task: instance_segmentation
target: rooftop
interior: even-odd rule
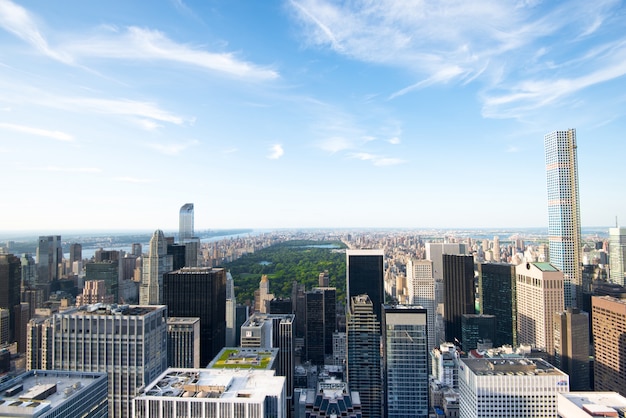
[[[531,263],[533,264],[540,270],[544,272],[554,272],[559,271],[558,268],[557,268],[550,263],[546,262],[534,262],[536,263]]]
[[[269,370],[273,369],[274,363],[279,352],[279,348],[256,348],[224,347],[208,365],[207,369],[262,369]]]
[[[164,307],[166,305],[125,305],[97,303],[96,304],[86,305],[82,306],[75,310],[69,310],[62,312],[63,314],[90,315],[115,315],[138,316],[146,315]]]
[[[37,416],[46,411],[57,407],[73,396],[80,396],[90,386],[101,380],[107,381],[107,373],[76,372],[39,370],[33,370],[22,374],[0,385],[0,416],[19,416],[24,417]]]
[[[572,405],[584,411],[591,416],[599,416],[603,417],[618,416],[622,416],[626,415],[626,398],[615,392],[569,392],[559,394],[559,411],[565,407],[563,400],[568,404]]]
[[[167,323],[170,324],[192,324],[199,321],[201,319],[197,317],[169,317]]]
[[[170,368],[154,381],[150,383],[139,397],[172,397],[209,399],[248,398],[252,402],[262,402],[266,396],[280,396],[285,386],[285,378],[281,376],[275,376],[273,370],[198,369]]]
[[[469,358],[461,359],[462,363],[471,369],[473,373],[480,376],[491,375],[529,376],[548,375],[560,375],[567,376],[565,373],[543,360],[538,358]]]

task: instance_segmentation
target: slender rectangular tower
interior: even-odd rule
[[[550,262],[564,273],[565,307],[582,307],[582,299],[583,289],[582,275],[581,240],[581,227],[579,202],[576,133],[575,128],[564,131],[554,131],[544,136],[547,180],[549,253]]]
[[[394,306],[384,305],[383,326],[383,345],[384,375],[386,399],[384,416],[388,418],[401,418],[406,417],[425,418],[429,417],[429,394],[428,365],[429,351],[427,347],[427,310],[421,307],[402,305]]]
[[[474,264],[472,256],[443,254],[443,261],[444,305],[445,321],[445,336],[447,342],[459,342],[462,338],[462,314],[475,314]]]
[[[381,249],[346,250],[347,262],[347,276],[346,280],[347,288],[347,308],[351,303],[351,298],[360,295],[367,294],[372,304],[377,319],[380,324],[381,320],[381,312],[384,301],[384,263],[383,265],[384,251]]]
[[[626,228],[622,227],[609,228],[609,251],[610,273],[610,281],[626,287]]]

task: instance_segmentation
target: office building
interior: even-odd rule
[[[194,226],[194,203],[187,203],[180,207],[179,216],[179,243],[185,243],[191,240],[195,237]]]
[[[84,283],[83,293],[76,296],[76,306],[80,306],[90,304],[101,303],[110,304],[115,302],[114,296],[108,292],[107,283],[103,280],[89,280]]]
[[[590,390],[589,337],[589,315],[585,312],[580,311],[578,308],[568,308],[564,311],[560,312],[555,312],[553,317],[554,331],[554,354],[554,365],[570,376],[570,389],[574,391],[583,391]]]
[[[319,273],[318,280],[318,286],[321,287],[330,287],[330,278],[328,270]]]
[[[558,393],[569,392],[569,378],[566,374],[541,359],[489,359],[485,358],[477,359],[461,359],[459,374],[460,399],[459,418],[493,418],[508,417],[525,418],[547,417],[558,418]]]
[[[225,315],[225,346],[231,347],[239,345],[239,339],[236,339],[237,333],[237,315],[236,310],[237,304],[234,289],[234,281],[230,272],[226,272],[226,299],[225,306],[226,310]]]
[[[200,367],[200,319],[196,317],[169,317],[167,321],[167,338],[168,367],[187,368],[196,368]]]
[[[467,253],[465,244],[457,243],[434,243],[428,242],[426,245],[426,259],[433,262],[432,273],[433,271],[433,277],[437,280],[443,280],[443,254],[454,255],[464,255]]]
[[[63,257],[61,242],[61,236],[56,235],[54,236],[40,236],[38,241],[37,254],[37,283],[45,286],[50,284],[50,282],[55,281],[59,279],[58,271],[59,265],[62,261]],[[46,299],[49,292],[46,295]]]
[[[550,263],[538,263],[519,264],[516,268],[516,288],[518,319],[518,344],[527,344],[537,349],[542,350],[552,356],[554,349],[553,326],[553,315],[557,312],[561,312],[565,309],[563,288],[564,284],[563,273]]]
[[[351,305],[353,296],[368,295],[373,307],[379,325],[381,321],[382,304],[385,302],[384,285],[384,251],[381,249],[360,249],[358,250],[346,250],[347,264],[346,272],[347,296],[347,308]]]
[[[594,391],[614,391],[626,397],[626,300],[613,298],[609,296],[592,296],[592,328],[595,358],[594,365]]]
[[[485,344],[493,346],[496,330],[496,318],[494,315],[474,314],[464,314],[462,317],[462,340],[461,338],[463,351],[468,352],[471,350],[477,349],[481,344]]]
[[[432,374],[434,378],[440,385],[452,388],[458,389],[458,378],[459,362],[460,356],[456,346],[450,343],[444,343],[430,352],[432,365]]]
[[[96,304],[55,314],[51,319],[52,335],[52,366],[54,370],[63,370],[97,372],[106,372],[108,376],[108,416],[112,418],[125,418],[130,416],[132,399],[138,394],[140,390],[161,374],[167,367],[167,306],[100,305]]]
[[[317,389],[309,389],[301,390],[296,398],[297,405],[294,418],[313,418],[334,417],[357,418],[363,417],[360,402],[360,398],[358,392],[352,392],[346,383],[335,378],[330,377],[321,381],[317,384]]]
[[[0,416],[4,417],[37,418],[106,418],[108,414],[107,393],[107,373],[58,371],[50,370],[31,370],[13,377],[0,384]]]
[[[26,370],[33,370],[42,369],[49,370],[53,368],[52,363],[52,322],[50,317],[37,317],[30,320],[27,325],[27,329]]]
[[[290,298],[273,298],[269,303],[269,314],[288,314],[292,313],[292,302]]]
[[[145,388],[142,394],[133,399],[132,418],[193,417],[220,417],[245,418],[249,417],[266,418],[286,418],[287,408],[285,396],[285,377],[275,376],[273,370],[235,369],[189,369],[169,368]]]
[[[306,329],[306,289],[304,285],[297,282],[298,281],[293,281],[292,288],[292,311],[295,315],[296,319],[296,324],[295,329],[296,337],[300,339],[304,338]]]
[[[82,245],[78,243],[71,243],[69,249],[69,259],[70,265],[74,263],[75,262],[82,262]]]
[[[475,314],[474,262],[472,256],[442,254],[443,264],[444,306],[445,338],[447,342],[457,342],[462,340],[462,314]]]
[[[383,312],[383,365],[386,394],[385,411],[384,416],[388,418],[402,418],[410,416],[416,418],[429,418],[429,399],[428,368],[429,358],[426,309],[420,307],[401,305],[394,306],[384,305]]]
[[[345,366],[347,357],[347,337],[345,332],[334,332],[333,335],[333,359],[332,364],[336,366]]]
[[[3,308],[0,308],[0,346],[4,346],[10,344],[10,320],[11,316],[10,314],[11,310]]]
[[[517,315],[516,292],[516,283],[515,266],[510,264],[498,263],[478,263],[478,285],[480,313],[486,315],[495,315],[496,327],[495,337],[493,341],[494,347],[499,347],[503,345],[517,346]]]
[[[258,292],[255,292],[255,312],[265,313],[269,313],[269,305],[271,300],[274,299],[274,294],[270,293],[270,287],[269,279],[267,275],[262,275],[259,285],[259,289]]]
[[[85,266],[85,286],[89,281],[96,280],[100,280],[104,281],[106,288],[106,294],[111,295],[114,303],[117,303],[119,298],[119,283],[120,279],[119,270],[119,260],[104,260],[106,261],[92,262],[88,262]]]
[[[286,395],[288,400],[292,399],[294,383],[295,353],[295,337],[294,333],[295,317],[293,314],[267,314],[255,313],[241,326],[241,348],[274,348],[278,349],[276,360],[276,370],[278,376],[284,376],[286,380]]]
[[[435,292],[435,280],[433,274],[433,262],[430,260],[425,260],[409,259],[407,263],[407,285],[408,303],[412,305],[423,306],[427,312],[428,348],[430,350],[436,347],[438,339],[436,327],[437,306]]]
[[[609,277],[611,282],[625,286],[626,286],[626,228],[622,227],[617,227],[613,228],[609,228],[609,258],[610,268]]]
[[[13,312],[15,306],[20,304],[21,300],[20,293],[20,289],[22,277],[21,270],[21,262],[19,258],[12,254],[0,254],[0,308]],[[13,315],[9,315],[9,331],[8,338],[10,342],[13,342],[17,336],[18,331],[15,327],[15,319]]]
[[[167,243],[164,235],[161,230],[156,230],[153,234],[149,244],[149,252],[147,257],[143,258],[143,265],[142,278],[139,291],[139,300],[141,305],[153,305],[163,303],[163,275],[168,272],[172,271],[172,257],[167,254]]]
[[[380,348],[381,339],[380,324],[374,310],[373,304],[368,295],[361,295],[351,297],[346,327],[347,331],[347,382],[352,391],[359,392],[364,417],[376,418],[383,416],[383,393]]]
[[[200,365],[205,366],[225,345],[226,321],[225,315],[226,311],[226,272],[222,268],[196,267],[194,268],[185,268],[167,273],[163,277],[163,303],[168,306],[169,315],[175,317],[200,317]]]
[[[576,133],[575,129],[570,129],[563,131],[554,131],[544,136],[547,182],[548,204],[548,223],[549,255],[550,263],[563,272],[564,278],[564,297],[566,307],[582,307],[583,284],[581,267],[582,263],[581,226],[579,202]]]
[[[26,288],[30,288],[36,285],[37,273],[37,267],[35,259],[28,253],[23,253],[20,259],[21,264],[22,286]]]
[[[336,321],[336,289],[328,287],[324,288],[317,287],[305,293],[306,299],[306,325],[305,348],[305,358],[314,364],[319,365],[324,365],[325,356],[332,356],[333,352],[333,333],[337,330]]]

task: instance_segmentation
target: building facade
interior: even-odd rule
[[[472,256],[443,254],[444,312],[445,334],[446,342],[459,342],[462,338],[462,314],[475,314],[474,260]]]
[[[125,418],[130,416],[132,400],[140,390],[161,374],[167,367],[167,306],[102,305],[96,304],[55,314],[51,317],[52,337],[52,369],[87,372],[103,372],[108,374],[108,416],[112,418]]]
[[[553,321],[554,327],[554,365],[570,376],[570,389],[573,391],[585,391],[590,390],[589,337],[589,314],[581,311],[577,308],[568,308],[564,311],[554,313]]]
[[[149,244],[149,251],[147,256],[143,260],[143,269],[139,292],[139,301],[141,305],[154,305],[163,303],[163,275],[172,270],[173,261],[172,256],[167,254],[167,243],[162,230],[156,230],[153,234]]]
[[[437,307],[435,292],[435,280],[433,274],[433,262],[430,260],[425,260],[409,259],[407,263],[407,283],[408,303],[412,305],[422,306],[426,309],[427,313],[428,346],[429,350],[435,348],[437,344],[438,338],[435,325],[437,313],[436,309]]]
[[[200,365],[205,367],[225,345],[226,317],[226,272],[222,268],[196,267],[194,268],[185,268],[164,274],[163,279],[163,303],[168,306],[169,315],[177,317],[200,317]]]
[[[551,263],[564,273],[564,298],[566,307],[582,307],[583,282],[582,277],[582,261],[581,228],[578,179],[576,133],[575,128],[561,131],[554,131],[545,135],[544,139],[547,181],[548,211],[549,258]]]
[[[428,368],[429,361],[427,322],[427,312],[424,308],[412,306],[394,306],[384,305],[383,314],[383,366],[386,395],[385,412],[384,416],[388,418],[402,418],[410,416],[416,418],[429,418],[429,391]]]
[[[516,290],[516,281],[515,266],[510,264],[498,263],[478,263],[478,285],[480,312],[482,314],[495,316],[496,326],[495,338],[493,342],[495,347],[506,345],[517,346],[517,313]]]
[[[196,317],[169,317],[167,321],[168,349],[168,367],[187,368],[200,368],[200,319]]]
[[[564,304],[564,284],[563,273],[550,263],[527,263],[516,266],[516,288],[518,319],[518,344],[527,344],[537,349],[542,350],[552,355],[554,350],[553,327],[553,316],[555,312],[561,312],[565,309]]]
[[[626,228],[620,227],[613,228],[609,228],[609,258],[610,268],[609,277],[611,282],[625,286],[626,286]]]
[[[372,304],[378,322],[381,322],[382,305],[385,301],[384,286],[384,251],[381,249],[361,249],[357,250],[346,250],[347,264],[346,272],[347,296],[347,302],[346,307],[350,306],[352,297],[367,294]]]
[[[609,296],[592,296],[592,328],[595,358],[594,367],[594,391],[614,391],[626,397],[626,300],[613,298]]]

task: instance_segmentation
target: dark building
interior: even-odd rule
[[[237,304],[235,307],[235,340],[238,345],[241,338],[241,326],[248,320],[249,316],[249,307],[246,305]]]
[[[292,290],[292,311],[295,315],[295,336],[298,338],[302,338],[305,336],[306,326],[306,309],[305,290],[305,286],[301,284],[296,281],[293,281]]]
[[[463,351],[468,352],[477,348],[479,342],[489,340],[493,343],[496,332],[496,317],[492,315],[462,314],[462,339],[461,339]]]
[[[589,338],[590,330],[588,313],[584,312],[577,308],[567,308],[566,311],[554,313],[554,365],[561,370],[569,375],[570,379],[570,391],[588,391],[591,387],[590,383],[589,348]]]
[[[201,367],[205,367],[219,352],[225,345],[226,313],[226,271],[221,268],[184,268],[176,271],[168,272],[163,275],[163,304],[168,305],[168,315],[174,317],[200,317],[200,361]]]
[[[106,259],[108,260],[97,262],[90,262],[85,265],[85,281],[96,280],[101,280],[105,281],[107,294],[112,295],[115,302],[118,301],[119,294],[118,290],[119,286],[119,260]]]
[[[174,271],[186,267],[186,244],[167,244],[167,254],[172,256],[173,261],[172,268]]]
[[[324,293],[317,291],[306,292],[306,323],[305,346],[305,359],[316,365],[324,365],[324,359],[325,344],[324,339]]]
[[[480,309],[481,314],[495,316],[496,326],[495,338],[493,340],[494,347],[499,347],[505,345],[517,346],[517,330],[516,278],[514,265],[501,263],[482,263],[478,265],[478,286]]]
[[[292,302],[290,298],[285,299],[281,298],[273,298],[269,303],[269,314],[292,314]]]
[[[78,262],[82,261],[82,245],[78,243],[74,243],[70,245],[69,260],[71,266],[74,262]]]
[[[347,292],[347,306],[350,306],[352,297],[367,294],[373,306],[374,312],[379,323],[382,323],[382,304],[385,303],[384,284],[384,253],[382,249],[359,249],[359,250],[346,250],[347,263],[346,276]]]
[[[331,356],[333,353],[333,333],[337,331],[337,317],[336,288],[332,287],[320,287],[312,289],[315,291],[321,291],[324,295],[324,352],[326,356]]]
[[[15,326],[14,308],[21,303],[20,293],[21,279],[21,260],[16,256],[12,254],[0,254],[0,308],[8,309],[10,313],[9,318],[9,341],[13,342],[17,337]]]
[[[94,256],[94,261],[97,262],[114,261],[118,261],[120,257],[120,251],[116,250],[105,250],[101,248],[97,250],[96,249]]]
[[[443,261],[444,306],[444,313],[445,335],[446,341],[451,342],[461,341],[462,337],[462,314],[475,314],[474,264],[472,256],[443,254]]]
[[[56,235],[52,236],[40,236],[38,241],[37,254],[37,273],[36,286],[44,291],[44,299],[47,300],[51,290],[51,283],[56,282],[59,278],[59,265],[62,261],[63,256],[61,244],[61,236]]]

